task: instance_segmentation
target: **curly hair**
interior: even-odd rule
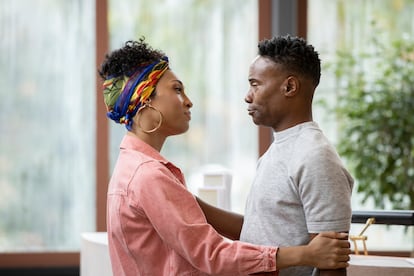
[[[318,52],[315,51],[313,46],[308,44],[303,38],[288,36],[282,36],[274,37],[271,39],[266,39],[259,42],[258,47],[258,51],[259,55],[268,57],[278,64],[282,65],[287,70],[291,72],[311,79],[315,87],[319,84],[321,73],[321,66]]]
[[[162,51],[158,50],[154,50],[151,46],[144,42],[145,38],[143,37],[136,41],[127,41],[123,47],[110,53],[106,55],[104,60],[98,72],[103,79],[107,79],[109,77],[117,77],[122,75],[129,76],[137,70],[138,68],[159,60],[165,55]]]

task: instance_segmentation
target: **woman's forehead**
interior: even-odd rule
[[[176,83],[182,85],[184,85],[183,84],[179,77],[170,69],[163,74],[163,75],[160,80],[161,83],[167,84],[172,83]]]

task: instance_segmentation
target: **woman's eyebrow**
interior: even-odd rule
[[[177,79],[170,80],[173,82],[177,82],[181,85],[183,86],[183,85],[182,81],[181,81]]]

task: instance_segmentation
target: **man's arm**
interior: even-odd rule
[[[338,269],[320,269],[319,271],[319,275],[322,276],[345,276],[347,275],[347,271],[346,268],[340,268]],[[318,235],[316,234],[309,234],[310,236],[311,241]],[[346,240],[349,238],[347,237],[343,238]]]
[[[240,237],[241,230],[243,223],[243,219],[244,219],[242,215],[224,210],[211,205],[196,197],[197,201],[203,212],[206,218],[208,223],[212,225],[214,229],[222,235],[232,240],[238,240]]]

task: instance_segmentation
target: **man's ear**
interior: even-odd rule
[[[287,97],[292,97],[299,93],[299,88],[300,84],[299,79],[295,76],[288,76],[284,82],[284,95]]]

